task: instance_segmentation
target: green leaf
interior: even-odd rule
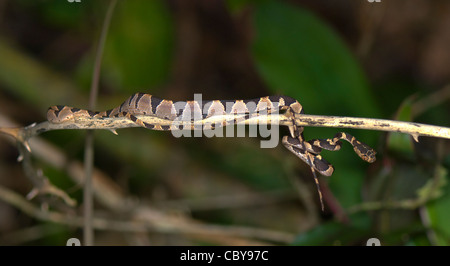
[[[339,37],[325,24],[309,11],[277,1],[266,1],[257,6],[254,18],[254,22],[256,29],[256,38],[253,44],[253,54],[258,70],[273,92],[288,95],[299,100],[309,113],[359,116],[376,115],[378,112],[368,88],[366,78],[350,52]]]

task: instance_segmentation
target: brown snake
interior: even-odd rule
[[[220,118],[228,115],[234,115],[244,119],[265,115],[276,112],[283,112],[294,120],[295,114],[304,114],[302,106],[298,101],[290,97],[282,96],[270,96],[249,100],[234,100],[230,101],[216,100],[200,103],[196,101],[177,102],[178,106],[172,101],[157,98],[149,94],[141,93],[136,93],[129,98],[116,108],[101,112],[97,112],[66,106],[51,106],[47,113],[48,122],[57,123],[72,122],[79,118],[87,118],[98,119],[120,117],[125,117],[142,127],[154,130],[181,130],[180,124],[174,123],[179,117],[183,121],[193,121],[192,117],[202,121],[213,118],[217,118],[215,123],[204,123],[201,129],[212,129],[237,123],[236,119],[226,120]],[[283,145],[310,166],[312,171],[319,195],[322,209],[324,209],[323,200],[316,171],[325,176],[331,176],[334,170],[333,166],[320,155],[322,149],[333,151],[339,150],[341,146],[340,139],[348,141],[353,147],[356,154],[364,160],[370,163],[374,162],[376,153],[374,150],[351,135],[343,132],[338,133],[331,139],[317,139],[306,141],[303,136],[303,127],[297,127],[294,122],[289,128],[290,136],[284,136],[282,140]],[[142,115],[156,117],[165,123],[147,123],[136,117]],[[190,123],[191,129],[195,129],[193,123]]]

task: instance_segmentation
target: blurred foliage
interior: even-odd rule
[[[119,137],[107,132],[96,132],[95,148],[96,166],[107,174],[128,193],[155,206],[163,206],[175,202],[184,202],[185,214],[210,223],[260,227],[288,232],[296,235],[292,245],[362,245],[371,237],[379,237],[383,245],[448,245],[450,240],[448,168],[450,163],[446,142],[422,137],[417,145],[408,135],[347,130],[352,134],[378,151],[377,162],[373,165],[362,162],[346,142],[339,152],[324,151],[323,156],[336,167],[331,178],[320,177],[324,185],[329,187],[328,198],[334,207],[322,213],[318,204],[318,196],[306,166],[281,146],[273,149],[260,149],[257,138],[175,138],[169,133],[135,129],[119,130]],[[281,94],[298,99],[308,114],[389,118],[448,126],[449,105],[438,104],[413,117],[417,101],[439,87],[425,79],[418,80],[415,74],[395,73],[376,78],[366,69],[389,65],[400,57],[379,62],[365,61],[339,23],[333,23],[333,16],[307,1],[218,1],[208,4],[201,2],[160,1],[119,1],[108,34],[103,61],[98,109],[109,109],[119,104],[131,94],[138,91],[147,92],[161,97],[207,93],[228,84],[237,84],[221,92],[224,99],[242,98],[236,92],[257,96]],[[21,1],[7,1],[3,19],[10,27],[2,26],[0,41],[0,112],[15,117],[13,113],[23,113],[21,122],[42,121],[47,107],[56,104],[86,107],[96,46],[107,2],[82,0],[81,4],[58,1]],[[256,206],[227,206],[225,202],[219,207],[210,206],[196,209],[189,200],[203,201],[204,207],[215,196],[258,195],[263,199],[280,191],[286,193],[284,197],[274,196],[271,204]],[[72,131],[48,132],[42,137],[63,149],[70,158],[82,160],[84,133]],[[80,186],[70,181],[66,173],[41,164],[50,180],[81,202]],[[52,232],[45,223],[44,237],[23,244],[54,244],[80,231],[62,228]],[[325,128],[307,128],[304,136],[309,139],[334,137],[338,130]],[[0,235],[32,225],[26,218],[19,217],[14,226],[0,228]],[[300,180],[302,188],[311,192],[308,201],[292,195],[300,193],[293,180]],[[416,207],[383,207],[392,202],[420,202]],[[103,233],[98,242],[116,241],[123,245],[123,239]],[[223,36],[237,36],[238,41],[223,46]],[[6,174],[12,170],[3,170],[0,184],[11,184]],[[16,166],[11,156],[4,156],[0,160]],[[373,49],[390,50],[390,45],[381,43]],[[16,185],[26,192],[27,180],[18,174],[24,184]],[[315,204],[313,214],[307,211],[311,202]],[[240,84],[253,84],[243,90]],[[246,82],[240,83],[241,77],[247,77]],[[430,202],[423,193],[430,193]],[[162,240],[159,244],[175,243]],[[444,146],[439,153],[438,145]]]
[[[337,35],[329,27],[310,12],[301,8],[293,8],[289,5],[274,1],[263,1],[255,11],[256,38],[253,44],[253,50],[256,64],[262,76],[274,93],[282,93],[298,99],[305,107],[307,112],[320,114],[326,111],[343,115],[357,114],[361,116],[377,116],[379,112],[369,89],[366,78],[352,54]]]
[[[345,224],[335,221],[331,221],[323,224],[303,234],[301,234],[293,241],[292,245],[322,245],[326,244],[331,245],[343,245],[366,244],[363,242],[372,237],[374,237],[367,233],[370,232],[371,221],[366,215],[352,215],[350,224]]]
[[[112,85],[107,87],[120,88],[123,93],[131,94],[136,92],[136,88],[157,87],[162,85],[166,81],[168,77],[171,55],[173,48],[173,30],[172,21],[167,9],[161,1],[123,1],[115,13],[109,31],[104,53],[104,66],[102,72],[106,85]],[[83,59],[79,71],[83,81],[83,88],[89,89],[90,80],[92,71],[92,64],[95,50],[90,55]],[[147,25],[157,25],[157,27],[150,27]]]
[[[433,229],[433,244],[450,246],[450,226],[448,222],[450,218],[450,215],[448,211],[448,206],[450,206],[450,186],[447,185],[448,181],[448,173],[445,173],[445,178],[444,175],[442,180],[445,184],[443,191],[440,191],[442,195],[438,200],[428,203],[425,208],[424,215],[430,222],[429,226]]]

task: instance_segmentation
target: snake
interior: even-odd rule
[[[119,106],[109,110],[99,112],[62,105],[50,106],[47,112],[47,120],[51,123],[72,123],[81,118],[96,119],[126,117],[139,126],[147,129],[165,131],[186,129],[175,121],[200,122],[201,128],[206,130],[235,124],[240,121],[277,112],[282,113],[292,118],[293,122],[289,127],[289,135],[283,136],[282,143],[285,147],[308,165],[311,169],[317,189],[322,209],[324,209],[323,198],[316,172],[325,176],[331,176],[335,168],[319,154],[323,149],[333,151],[340,150],[342,144],[341,140],[345,140],[353,146],[354,152],[363,160],[372,164],[376,159],[376,152],[366,144],[358,140],[353,136],[344,132],[337,133],[333,138],[305,140],[303,133],[304,128],[295,124],[295,116],[304,114],[303,106],[295,99],[287,96],[268,96],[247,100],[215,100],[203,102],[194,101],[176,102],[170,100],[158,98],[150,94],[144,93],[135,93],[126,100]],[[142,120],[136,116],[149,116],[158,118],[149,123]],[[196,129],[193,123],[187,123],[191,129]],[[206,121],[217,121],[212,123]]]

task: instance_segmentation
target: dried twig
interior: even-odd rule
[[[94,135],[94,131],[88,131],[86,135],[84,152],[85,175],[86,176],[84,186],[83,196],[84,218],[84,225],[83,229],[84,233],[84,244],[88,246],[94,245],[92,222],[93,210],[92,173],[94,162],[94,148],[93,150]],[[108,30],[113,12],[118,0],[111,0],[108,7],[101,31],[101,34],[97,49],[91,84],[89,103],[89,108],[94,109],[97,98],[100,76],[101,65],[104,47]]]
[[[55,196],[61,198],[64,202],[70,206],[76,206],[76,201],[71,198],[67,193],[53,185],[48,178],[44,175],[40,169],[36,169],[33,165],[31,159],[30,152],[30,148],[27,141],[21,141],[18,137],[23,128],[15,127],[17,128],[0,128],[0,133],[4,133],[14,137],[18,146],[19,154],[18,161],[21,161],[26,177],[30,180],[33,185],[33,189],[27,194],[27,199],[31,199],[38,195],[44,195],[46,194]],[[15,124],[2,116],[0,116],[0,120],[6,124]]]

